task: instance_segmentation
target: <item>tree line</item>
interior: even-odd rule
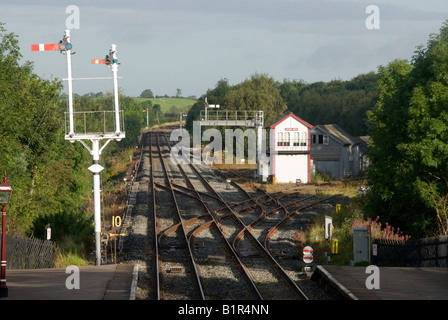
[[[204,102],[206,97],[209,104],[219,104],[222,110],[263,110],[265,118],[265,127],[269,126],[278,118],[288,112],[292,112],[304,120],[314,125],[323,124],[337,124],[349,133],[355,136],[367,135],[367,118],[366,113],[376,102],[378,98],[378,90],[377,86],[378,76],[374,71],[366,74],[361,74],[350,80],[345,81],[335,80],[328,82],[317,82],[308,84],[301,80],[289,80],[277,81],[269,75],[256,73],[238,85],[230,85],[228,79],[220,79],[214,88],[209,90],[201,96],[189,111],[187,121],[187,128],[191,130],[193,122],[199,119],[200,110],[204,110]]]
[[[170,96],[166,94],[162,96],[160,95],[154,95],[152,90],[150,89],[146,89],[141,92],[140,97],[141,98],[179,98],[196,99],[196,97],[194,96],[183,97],[182,92],[183,91],[179,88],[177,89],[176,90],[176,95],[174,96]]]
[[[368,131],[371,137],[369,154],[372,164],[369,168],[368,175],[371,191],[368,195],[367,209],[370,215],[384,215],[396,225],[402,226],[405,232],[418,236],[439,234],[448,235],[448,80],[448,21],[441,26],[440,33],[430,35],[426,48],[422,45],[417,47],[411,61],[397,59],[384,66],[379,66],[379,79],[378,83],[379,95],[378,103],[368,111]]]
[[[285,80],[278,85],[282,97],[288,107],[288,109],[306,121],[313,125],[330,124],[336,124],[352,135],[355,136],[362,136],[367,134],[367,119],[366,112],[374,106],[378,98],[378,90],[377,86],[378,74],[374,72],[359,75],[350,80],[345,81],[341,80],[333,80],[329,82],[318,82],[307,84],[302,81],[293,81]]]
[[[9,181],[13,188],[12,199],[8,209],[8,216],[7,233],[19,233],[29,232],[35,217],[50,212],[57,212],[65,210],[78,210],[85,190],[82,190],[83,178],[79,164],[86,162],[86,157],[75,145],[63,143],[63,119],[60,114],[59,93],[62,87],[61,82],[54,80],[44,80],[32,72],[33,67],[30,61],[20,65],[21,54],[16,34],[7,32],[2,23],[0,29],[0,143],[1,147],[0,168],[7,173]]]

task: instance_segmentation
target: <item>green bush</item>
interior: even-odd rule
[[[61,212],[37,217],[33,223],[33,235],[38,238],[45,239],[46,237],[46,225],[50,223],[51,233],[51,240],[55,243],[58,252],[62,255],[66,254],[75,255],[83,257],[92,243],[93,239],[94,227],[92,219],[86,211],[82,212],[74,213]]]
[[[331,254],[332,250],[332,243],[324,238],[324,219],[320,219],[316,220],[316,224],[311,228],[308,234],[308,238],[315,253],[315,259],[317,263],[327,263],[324,259],[324,252],[326,252],[328,256],[331,256],[331,264],[342,265],[348,265],[351,259],[353,261],[353,235],[352,230],[353,222],[363,216],[360,207],[360,203],[356,199],[348,203],[342,205],[340,211],[336,213],[334,209],[329,210],[325,215],[333,217],[332,218],[334,228],[332,234],[332,240],[338,240],[338,254]]]
[[[315,260],[319,263],[323,263],[327,262],[323,258],[324,252],[331,256],[331,264],[340,265],[348,265],[353,258],[353,227],[370,226],[372,239],[392,239],[406,241],[411,237],[402,233],[399,228],[395,228],[386,223],[382,226],[378,217],[374,220],[369,218],[365,219],[362,208],[364,206],[362,197],[357,197],[352,199],[349,203],[342,205],[340,211],[336,213],[334,209],[329,210],[326,215],[332,217],[333,227],[332,240],[338,240],[338,254],[331,254],[332,243],[324,238],[324,219],[318,219],[315,225],[311,228],[307,236],[308,242],[312,246],[315,253]]]

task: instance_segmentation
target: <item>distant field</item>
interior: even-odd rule
[[[161,108],[162,112],[166,112],[170,110],[170,108],[174,106],[175,107],[179,109],[189,109],[196,101],[196,100],[180,98],[142,98],[136,97],[138,98],[134,98],[135,100],[139,102],[149,100],[151,101],[153,105],[158,104],[162,107]]]

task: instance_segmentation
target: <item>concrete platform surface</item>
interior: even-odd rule
[[[367,272],[366,267],[336,266],[318,266],[312,277],[323,286],[331,287],[331,291],[339,293],[340,297],[344,296],[345,299],[369,300],[448,300],[448,268],[416,268],[394,267],[379,267],[379,288],[367,289],[366,281],[371,285],[373,272]]]
[[[135,278],[137,273],[133,264],[114,264],[112,265],[79,267],[79,273],[69,269],[63,268],[38,269],[16,270],[6,270],[6,276],[8,292],[8,297],[0,298],[0,300],[130,300],[135,289],[133,286],[136,282]],[[74,278],[79,275],[78,279]]]

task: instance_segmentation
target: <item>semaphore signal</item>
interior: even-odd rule
[[[84,117],[84,124],[86,127],[85,120],[86,114],[97,113],[102,113],[104,121],[104,129],[100,132],[87,132],[79,133],[75,132],[74,119],[72,80],[105,79],[103,78],[83,78],[73,79],[72,74],[71,54],[74,54],[70,40],[70,30],[66,29],[63,39],[56,44],[31,44],[31,51],[58,51],[67,56],[67,66],[68,76],[65,80],[68,82],[69,108],[69,130],[67,134],[67,127],[66,132],[65,139],[73,143],[77,140],[88,149],[93,159],[93,163],[88,169],[93,173],[94,209],[94,217],[96,265],[101,265],[101,223],[100,172],[104,169],[100,164],[99,158],[102,151],[111,140],[115,140],[119,141],[125,137],[124,126],[120,127],[120,116],[118,100],[118,66],[116,52],[116,45],[112,44],[109,53],[105,59],[93,59],[91,64],[104,64],[112,69],[113,75],[115,102],[115,122],[114,131],[106,131],[106,111],[84,111],[76,113]],[[83,140],[89,140],[93,143],[90,148]],[[100,140],[107,140],[101,147]]]
[[[72,49],[72,45],[69,40],[69,33],[66,33],[62,40],[58,43],[48,44],[31,44],[31,51],[60,51],[61,53],[65,53],[70,50]]]
[[[92,64],[104,64],[109,67],[110,67],[113,74],[114,93],[115,103],[115,133],[119,138],[122,134],[120,127],[119,113],[118,78],[118,61],[116,51],[116,45],[111,43],[111,47],[108,55],[106,55],[105,59],[91,59]]]
[[[61,53],[67,52],[68,51],[72,49],[72,45],[69,41],[69,34],[66,33],[66,34],[63,39],[59,42],[59,49]]]
[[[92,59],[91,62],[93,64],[105,64],[106,62],[105,60],[101,59]]]
[[[31,51],[56,51],[60,50],[59,48],[59,44],[31,44]]]
[[[72,78],[71,55],[75,53],[71,53],[72,45],[70,39],[70,30],[66,29],[64,34],[63,39],[58,42],[60,43],[54,44],[31,44],[31,51],[59,51],[67,56],[68,82],[69,107],[70,124],[69,135],[74,135],[73,116],[73,103],[72,99],[73,95],[72,84]]]

